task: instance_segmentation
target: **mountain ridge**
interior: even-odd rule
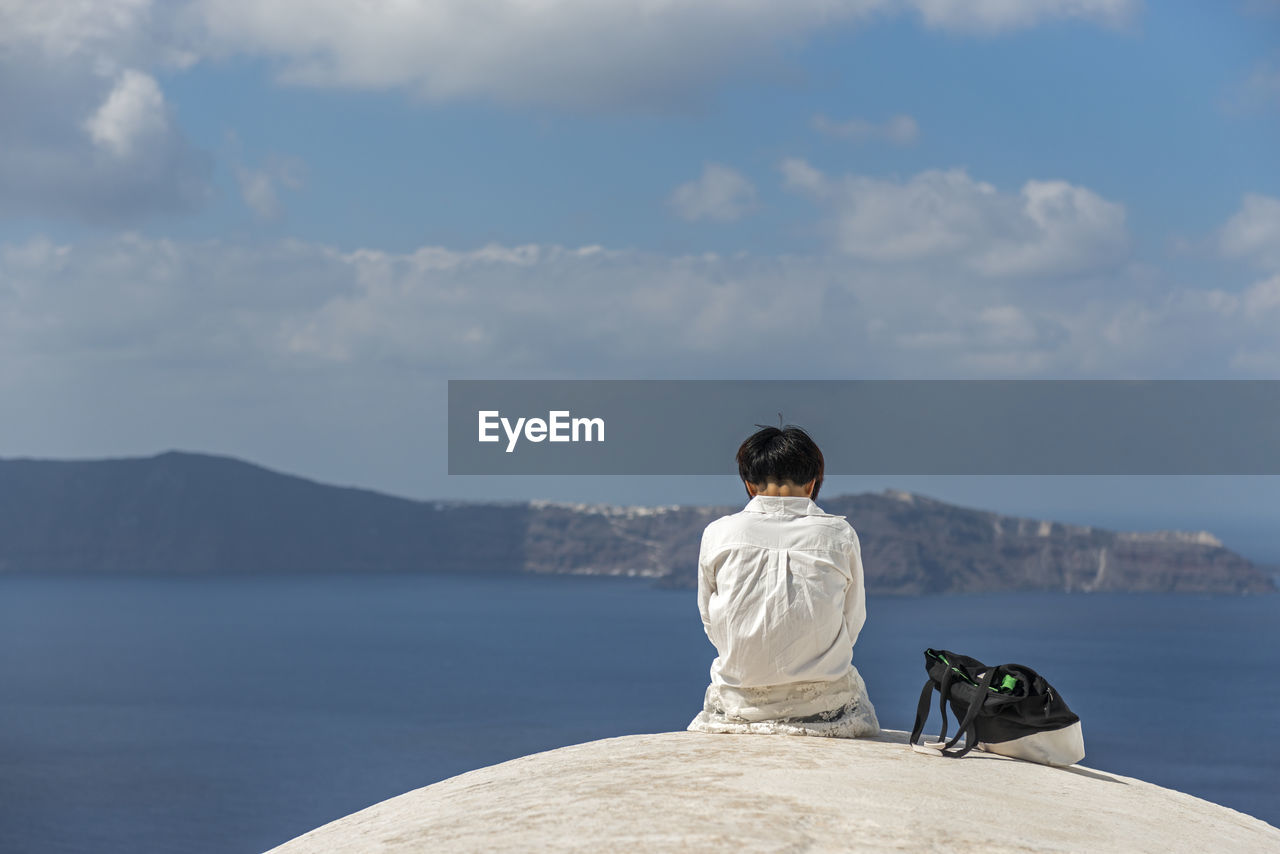
[[[544,501],[465,501],[408,499],[361,487],[332,485],[231,457],[173,449],[153,456],[94,460],[0,459],[0,572],[193,574],[289,572],[431,572],[635,575],[655,578],[663,587],[695,587],[697,550],[701,529],[716,517],[741,510],[741,506],[662,505],[653,507]],[[1274,593],[1277,584],[1268,571],[1229,550],[1208,531],[1125,532],[975,510],[914,493],[890,490],[824,498],[823,509],[847,517],[859,533],[870,592],[907,594],[1027,590]]]

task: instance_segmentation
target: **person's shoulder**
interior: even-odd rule
[[[766,518],[763,514],[745,509],[722,516],[708,524],[703,535],[703,543],[719,543],[723,544],[754,541]]]
[[[723,515],[711,521],[704,530],[704,534],[710,534],[718,532],[722,532],[736,527],[748,521],[746,517],[752,515],[744,511],[738,511],[736,512]]]
[[[857,532],[845,516],[826,513],[808,517],[816,523],[821,525],[829,530],[831,534],[841,540],[848,540],[856,546],[859,542]]]
[[[835,529],[852,531],[852,526],[845,515],[830,512],[818,505],[814,505],[815,512],[810,513],[805,517],[815,524],[821,524]]]

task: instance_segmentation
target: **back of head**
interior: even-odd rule
[[[788,482],[799,485],[815,481],[811,497],[816,500],[822,483],[824,471],[824,458],[818,446],[802,428],[794,425],[782,427],[764,427],[746,439],[739,448],[736,457],[739,473],[744,482],[756,485],[771,482]]]

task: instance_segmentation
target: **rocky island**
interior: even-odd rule
[[[171,451],[151,457],[88,461],[0,460],[0,573],[316,573],[320,572],[525,573],[646,576],[667,587],[694,587],[699,536],[706,523],[741,506],[624,507],[543,502],[491,502],[416,501],[362,489],[326,485],[227,457]],[[1208,532],[1120,532],[974,510],[903,491],[824,497],[824,510],[847,516],[861,536],[869,592],[893,594],[956,593],[1009,590],[1273,593],[1276,583],[1265,570],[1230,550]]]

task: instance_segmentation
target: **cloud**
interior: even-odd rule
[[[584,109],[616,107],[665,110],[695,102],[726,77],[773,53],[777,47],[828,24],[865,17],[883,5],[882,0],[800,0],[784,5],[758,0],[706,0],[684,3],[619,0],[605,4],[588,0],[446,0],[430,3],[351,4],[342,0],[197,0],[193,5],[209,53],[257,55],[279,62],[280,80],[294,84],[375,89],[405,88],[431,100],[482,98],[498,102]]]
[[[678,216],[689,221],[709,220],[719,222],[735,221],[748,213],[756,207],[756,189],[751,182],[735,170],[716,163],[707,163],[699,179],[681,185],[672,192],[668,202]]]
[[[0,246],[0,394],[5,402],[4,440],[9,452],[53,457],[152,453],[173,446],[230,453],[343,482],[380,482],[415,494],[456,492],[445,478],[445,380],[471,378],[581,379],[1122,378],[1272,378],[1280,369],[1278,282],[1235,294],[1149,281],[1127,267],[1072,288],[1032,288],[963,270],[881,266],[846,256],[674,256],[590,247],[500,246],[460,249],[427,246],[410,252],[352,251],[300,241],[169,241],[128,235],[75,243],[37,239]]]
[[[907,5],[912,6],[927,26],[951,31],[993,33],[1029,28],[1045,21],[1079,19],[1111,27],[1123,26],[1133,20],[1143,7],[1139,0],[999,0],[909,0]]]
[[[302,163],[294,158],[274,158],[265,165],[255,169],[236,162],[234,169],[242,200],[260,220],[277,220],[283,213],[283,206],[279,197],[279,188],[297,191],[303,187]]]
[[[1240,0],[1239,5],[1240,10],[1246,15],[1264,17],[1280,14],[1280,0]]]
[[[1280,68],[1273,62],[1263,60],[1255,64],[1248,77],[1241,80],[1231,87],[1223,101],[1224,108],[1229,112],[1240,114],[1263,111],[1280,107]],[[1276,8],[1280,10],[1280,4],[1276,4]]]
[[[197,208],[210,196],[212,158],[190,143],[166,107],[163,71],[184,69],[199,61],[233,57],[259,59],[285,83],[323,87],[404,90],[431,101],[465,99],[570,110],[681,111],[702,104],[726,81],[738,75],[777,74],[787,55],[814,34],[896,15],[914,15],[931,28],[995,33],[1071,18],[1110,26],[1136,9],[1136,0],[1045,0],[1041,2],[914,0],[693,0],[686,2],[643,0],[449,0],[353,3],[337,0],[0,0],[0,216],[64,216],[97,223],[132,224],[152,216]],[[258,170],[237,175],[244,196],[260,215],[278,216],[281,180]],[[913,135],[906,121],[893,120],[877,132],[896,142]],[[832,123],[832,132],[860,135],[863,128]]]
[[[1269,270],[1280,270],[1280,199],[1250,192],[1244,196],[1240,210],[1231,217],[1219,232],[1219,248],[1224,256],[1231,259],[1246,261]]]
[[[87,52],[102,57],[129,52],[135,48],[139,33],[145,28],[152,0],[6,0],[0,8],[0,49],[32,49],[52,59],[67,59]]]
[[[835,121],[822,114],[814,116],[811,123],[813,128],[821,133],[838,138],[858,142],[872,140],[880,140],[899,145],[907,145],[915,142],[919,134],[918,122],[910,116],[901,114],[893,116],[881,123],[856,118],[843,121]]]
[[[1241,207],[1218,231],[1219,248],[1223,256],[1232,260],[1243,261],[1272,274],[1238,292],[1213,290],[1210,308],[1219,315],[1231,319],[1241,326],[1264,331],[1263,335],[1274,336],[1274,329],[1280,326],[1280,199],[1254,193],[1244,195]],[[1232,361],[1232,367],[1238,370],[1273,376],[1280,372],[1280,349],[1263,340],[1240,346]]]
[[[813,198],[829,211],[828,228],[835,248],[850,256],[882,263],[933,261],[957,262],[975,272],[992,276],[1026,276],[1079,274],[1115,266],[1126,259],[1128,247],[1124,208],[1090,190],[1061,181],[1027,181],[1018,194],[1002,193],[989,183],[974,180],[963,170],[929,170],[902,182],[852,175],[831,179],[801,159],[790,158],[780,164],[786,188]]]
[[[468,378],[559,379],[1140,378],[1270,378],[1280,369],[1280,280],[1274,276],[1240,292],[1185,287],[1124,267],[1065,288],[1027,288],[1015,280],[919,263],[886,266],[846,256],[677,256],[600,248],[539,245],[344,251],[319,243],[161,240],[128,234],[76,243],[36,239],[0,246],[0,394],[6,402],[5,434],[9,447],[52,456],[151,452],[176,445],[277,461],[361,460],[337,479],[355,478],[376,452],[388,477],[423,464],[443,476],[444,380]]]
[[[1220,297],[1215,306],[1222,314],[1233,315],[1240,312],[1249,317],[1257,317],[1267,315],[1275,316],[1280,307],[1280,273],[1265,280],[1255,283],[1237,295],[1214,291]]]
[[[282,384],[384,384],[393,376],[431,380],[476,376],[544,378],[765,377],[1186,377],[1254,375],[1280,356],[1280,278],[1273,276],[1239,292],[1150,282],[1152,273],[1120,266],[1065,288],[1025,288],[1018,280],[924,259],[892,265],[846,256],[669,255],[595,247],[489,246],[464,251],[434,246],[400,253],[369,249],[344,252],[323,244],[293,241],[248,245],[225,241],[183,242],[128,235],[75,245],[39,239],[0,247],[0,387],[15,408],[27,397],[56,394],[70,400],[90,387],[191,395],[207,387],[210,407],[225,405],[225,395],[266,400]],[[803,336],[798,348],[760,347],[783,329]]]
[[[121,74],[106,99],[84,124],[93,142],[118,157],[127,157],[144,138],[159,136],[169,131],[163,94],[153,77],[133,69],[128,69]]]
[[[606,374],[629,375],[659,366],[670,371],[696,353],[713,371],[731,364],[742,334],[762,335],[778,323],[801,324],[820,313],[825,287],[804,263],[788,269],[713,256],[671,257],[587,247],[491,246],[465,251],[428,246],[405,254],[366,249],[343,253],[325,245],[288,241],[258,247],[216,241],[187,243],[128,235],[75,246],[40,240],[0,247],[0,384],[38,386],[72,374],[110,378],[113,383],[146,384],[182,365],[171,381],[189,383],[210,374],[251,387],[259,376],[345,366],[372,376],[403,366],[425,377],[461,376],[490,371],[515,376],[555,376],[589,363]]]
[[[1076,19],[1112,26],[1127,20],[1139,9],[1138,0],[796,0],[698,0],[694,2],[652,2],[648,0],[440,0],[430,3],[353,4],[344,0],[190,0],[206,53],[257,55],[279,63],[280,79],[294,84],[362,88],[406,88],[428,99],[483,98],[499,102],[574,108],[672,109],[698,101],[730,75],[767,64],[778,52],[819,31],[895,14],[916,14],[929,28],[986,33],[1012,31],[1055,20]]]
[[[741,347],[739,335],[758,336],[780,324],[799,324],[819,310],[823,287],[780,288],[777,271],[758,269],[754,263],[711,256],[673,257],[598,248],[529,245],[512,247],[493,246],[462,252],[433,247],[402,255],[365,249],[343,257],[356,288],[284,320],[276,344],[290,357],[334,364],[406,363],[427,371],[538,377],[572,375],[583,366],[610,376],[636,376],[652,370],[675,371],[690,360],[713,372],[730,364]],[[660,338],[665,343],[659,352],[652,344]]]
[[[302,310],[350,285],[333,267],[330,250],[289,241],[255,248],[215,242],[182,243],[127,233],[117,237],[80,244],[58,244],[44,237],[0,247],[0,350],[3,354],[0,381],[22,377],[31,364],[54,363],[92,371],[100,358],[113,363],[124,381],[136,369],[141,383],[153,372],[180,365],[205,371],[223,359],[231,372],[239,370],[270,340],[270,325],[279,314]]]
[[[825,197],[828,193],[828,183],[825,175],[802,159],[796,158],[785,158],[779,166],[784,178],[784,185],[787,189],[803,192],[819,198]]]
[[[149,69],[187,62],[161,23],[162,16],[145,0],[69,0],[61,2],[10,0],[0,4],[0,199],[0,215],[66,216],[101,223],[131,223],[154,214],[192,209],[207,198],[212,162],[171,123],[161,87]]]
[[[163,98],[150,76],[125,73],[113,80],[78,74],[76,70],[54,71],[42,78],[18,78],[0,61],[0,190],[0,216],[53,216],[106,224],[131,224],[161,213],[186,211],[199,207],[209,197],[212,159],[171,126],[163,109]],[[32,109],[32,103],[50,104],[47,109]]]

